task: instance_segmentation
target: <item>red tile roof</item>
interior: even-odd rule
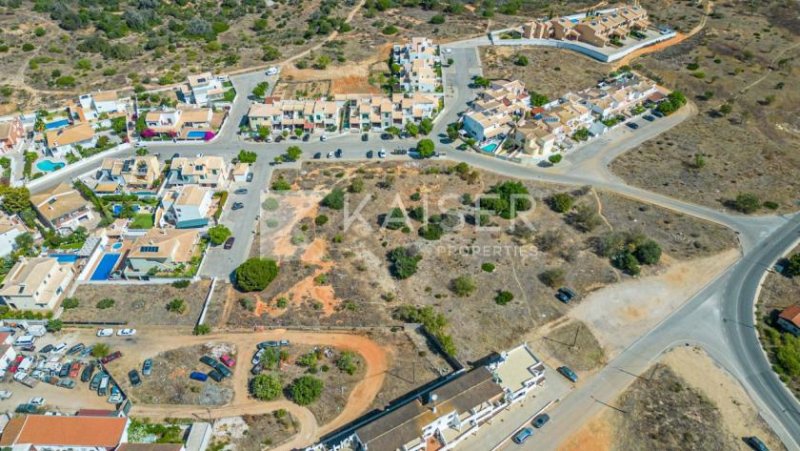
[[[779,318],[781,318],[793,324],[797,327],[800,327],[800,304],[795,304],[785,309],[779,314]]]
[[[63,416],[26,415],[11,419],[7,425],[0,439],[0,446],[11,446],[21,444],[29,444],[43,446],[99,447],[113,449],[118,446],[127,426],[127,418],[119,417]]]

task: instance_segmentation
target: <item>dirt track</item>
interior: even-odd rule
[[[186,334],[177,335],[174,328],[156,327],[139,328],[135,339],[122,341],[115,339],[107,341],[113,348],[122,350],[124,357],[110,364],[108,368],[125,389],[129,388],[126,375],[128,370],[140,366],[142,360],[170,349],[214,342],[223,342],[235,345],[243,363],[236,366],[233,374],[234,399],[230,404],[218,407],[190,405],[155,405],[135,404],[130,415],[155,419],[183,417],[204,420],[247,414],[264,414],[280,409],[287,409],[298,421],[299,434],[277,449],[292,449],[309,445],[320,436],[336,429],[365,413],[382,387],[389,364],[387,350],[368,338],[357,334],[304,331],[291,331],[280,329],[260,332],[244,331],[195,336]],[[259,341],[287,339],[294,343],[329,346],[359,353],[364,359],[366,370],[364,378],[354,388],[343,410],[333,421],[320,427],[310,411],[287,400],[267,402],[257,401],[249,397],[247,387],[249,372],[248,358]],[[98,340],[92,338],[94,330],[68,330],[66,338],[83,340],[86,344]]]

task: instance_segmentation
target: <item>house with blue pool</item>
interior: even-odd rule
[[[61,234],[69,234],[81,225],[91,231],[97,220],[92,210],[91,203],[87,200],[75,189],[67,183],[62,183],[54,188],[31,196],[31,202],[41,222],[46,226]]]
[[[195,257],[200,257],[199,250],[200,232],[195,229],[174,229],[152,228],[133,242],[124,262],[124,274],[126,278],[143,279],[161,272],[171,272],[190,265]]]
[[[178,188],[166,191],[161,200],[161,207],[163,210],[163,215],[161,215],[162,225],[170,224],[179,229],[204,227],[208,225],[213,201],[213,191],[196,185],[186,185]]]
[[[85,122],[82,122],[62,128],[45,131],[45,139],[47,148],[50,154],[55,157],[62,157],[68,153],[76,150],[76,146],[87,147],[93,147],[96,143],[97,139],[94,130],[91,125]]]
[[[134,156],[126,158],[105,158],[95,176],[97,183],[95,187],[95,192],[104,194],[115,193],[119,191],[132,192],[139,192],[156,188],[156,183],[160,176],[161,166],[156,156],[150,155]]]
[[[476,140],[483,150],[487,152],[495,152],[500,142],[508,136],[514,126],[530,107],[530,97],[523,83],[518,80],[497,80],[492,82],[490,86],[479,94],[479,98],[472,103],[470,110],[463,115],[463,131],[470,137]]]

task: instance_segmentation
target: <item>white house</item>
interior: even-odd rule
[[[232,170],[232,177],[235,182],[246,182],[248,177],[251,173],[251,168],[249,164],[240,162],[235,165]]]
[[[212,101],[223,98],[225,91],[222,82],[219,78],[215,77],[209,72],[188,76],[188,96],[187,101],[197,105],[205,105]]]
[[[185,185],[177,189],[167,191],[161,200],[164,211],[163,220],[175,226],[177,229],[203,227],[208,224],[209,216],[209,210],[212,204],[213,194],[211,190],[195,185]]]
[[[27,231],[25,229],[17,220],[7,217],[0,219],[0,257],[4,257],[10,254],[16,247],[16,238]]]
[[[12,268],[0,286],[0,300],[6,305],[13,309],[26,310],[52,310],[65,295],[66,291],[75,276],[71,265],[62,265],[55,257],[44,257],[28,258],[22,257]]]
[[[96,120],[101,114],[111,114],[125,112],[126,108],[125,102],[122,102],[115,91],[104,91],[90,94],[81,95],[78,100],[84,115],[87,120]]]

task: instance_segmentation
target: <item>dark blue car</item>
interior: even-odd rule
[[[190,379],[202,382],[205,382],[208,378],[208,376],[204,373],[196,371],[195,371],[190,374]]]
[[[576,373],[568,367],[564,366],[562,366],[557,368],[557,371],[565,377],[574,383],[576,383],[578,379],[578,377]]]

